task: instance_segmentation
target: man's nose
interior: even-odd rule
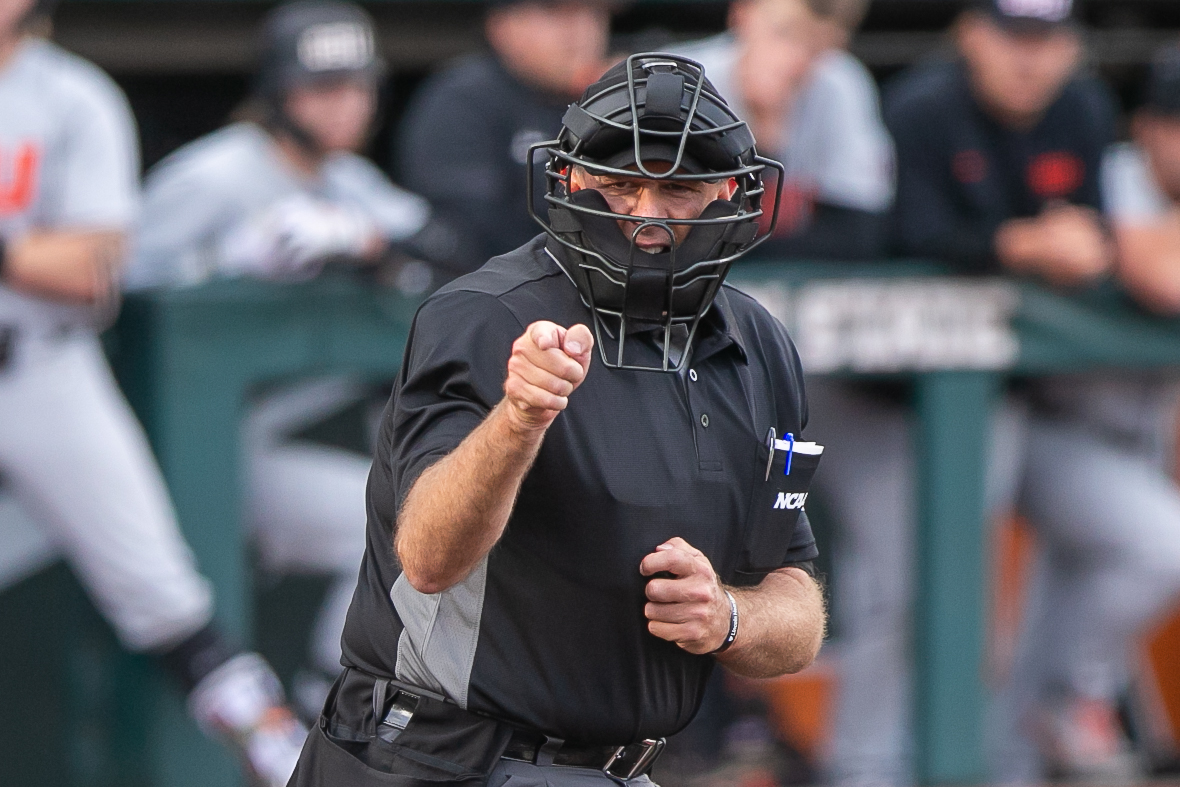
[[[633,215],[639,217],[660,219],[669,217],[667,212],[658,197],[656,189],[648,188],[641,188],[639,191]]]

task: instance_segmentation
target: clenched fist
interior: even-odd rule
[[[676,644],[691,654],[707,654],[719,648],[727,637],[731,618],[731,608],[720,582],[707,556],[681,538],[675,537],[660,545],[640,562],[640,573],[653,578],[647,584],[645,613],[651,634]]]
[[[567,329],[548,321],[539,321],[530,325],[514,343],[504,388],[511,416],[516,426],[529,431],[545,430],[568,404],[568,398],[584,380],[589,368],[594,341],[592,334],[585,325],[579,324]]]

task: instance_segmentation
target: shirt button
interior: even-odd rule
[[[698,376],[694,369],[689,369],[689,377],[691,381],[695,382],[698,380]]]
[[[701,414],[700,420],[702,427],[707,428],[709,425],[709,418],[707,414]]]

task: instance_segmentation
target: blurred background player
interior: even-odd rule
[[[1000,747],[995,758],[1012,770],[999,772],[1010,781],[1030,781],[1029,774],[1107,779],[1134,776],[1137,765],[1123,731],[1117,705],[1126,693],[1138,638],[1180,595],[1180,496],[1172,476],[1178,387],[1176,372],[1080,374],[1038,381],[1031,391],[1034,405],[1021,505],[1034,524],[1040,544],[1026,616],[1028,623],[995,729]],[[1109,150],[1102,177],[1104,201],[1116,242],[1116,282],[1144,307],[1162,314],[1180,314],[1180,237],[1176,199],[1180,192],[1180,51],[1170,46],[1157,57],[1151,73],[1147,104],[1132,117],[1132,141]],[[1016,719],[1025,735],[1012,736],[1007,721]]]
[[[729,7],[729,32],[682,47],[681,52],[703,64],[717,88],[750,123],[763,149],[784,164],[787,178],[776,236],[758,250],[761,257],[851,260],[880,257],[884,253],[885,227],[893,197],[893,146],[882,121],[877,87],[869,71],[844,48],[867,8],[868,0],[737,0]]]
[[[211,590],[181,536],[167,493],[141,428],[114,383],[96,335],[118,312],[118,274],[138,205],[138,154],[134,123],[124,96],[98,68],[26,32],[49,9],[27,0],[0,0],[0,166],[8,174],[0,183],[0,447],[0,471],[10,492],[49,533],[127,649],[156,654],[188,693],[190,711],[205,730],[238,747],[255,776],[272,787],[286,783],[306,733],[285,707],[277,678],[258,654],[236,652],[213,626]]]
[[[459,253],[468,270],[475,270],[491,257],[508,252],[535,236],[539,228],[522,207],[526,202],[526,153],[530,145],[556,137],[567,106],[607,69],[611,6],[604,0],[492,0],[486,13],[484,29],[490,52],[466,56],[426,81],[419,89],[403,117],[398,145],[398,170],[404,186],[428,198],[438,216],[460,234]],[[546,184],[538,183],[536,192],[541,215],[545,215],[540,199]]]
[[[991,722],[994,779],[1019,785],[1054,776],[1114,778],[1130,768],[1114,709],[1130,639],[1180,588],[1180,535],[1174,487],[1138,439],[1163,425],[1155,406],[1142,399],[1135,385],[1108,385],[1109,380],[1077,377],[1031,383],[1026,398],[1032,404],[1017,502],[1036,530],[1038,549],[1024,623],[1013,664],[1002,682]],[[1102,157],[1114,134],[1114,108],[1106,88],[1080,71],[1082,41],[1069,2],[993,0],[963,14],[954,35],[962,61],[921,69],[903,79],[887,96],[885,116],[899,146],[897,237],[901,253],[942,258],[956,271],[1033,276],[1062,287],[1087,285],[1115,272],[1115,250],[1104,218],[1100,179]]]
[[[369,16],[351,3],[306,0],[279,7],[265,21],[255,93],[241,114],[248,117],[181,148],[159,164],[147,177],[138,246],[127,280],[131,287],[185,286],[220,277],[249,276],[275,280],[311,279],[331,260],[362,267],[380,264],[398,250],[423,255],[423,245],[442,252],[434,259],[446,259],[450,235],[432,218],[426,201],[394,186],[375,165],[353,152],[364,146],[373,121],[382,69]],[[277,385],[251,403],[243,430],[246,471],[246,521],[253,530],[265,568],[271,571],[324,573],[336,577],[315,622],[309,662],[320,674],[304,672],[297,689],[301,710],[315,713],[339,667],[339,640],[365,542],[365,486],[371,460],[365,454],[297,439],[299,432],[364,401],[372,392],[361,379],[335,377]],[[396,271],[395,284],[421,294],[447,277],[446,271],[412,261]]]
[[[1102,274],[1112,262],[1099,215],[1098,171],[1102,153],[1114,130],[1107,95],[1091,81],[1074,78],[1082,49],[1078,31],[1071,26],[1067,2],[1004,3],[983,4],[964,13],[953,30],[958,58],[921,66],[902,76],[886,95],[885,118],[897,146],[897,199],[892,227],[900,254],[945,260],[957,271],[1001,272],[996,239],[1048,207],[1054,215],[1044,221],[1065,239],[1051,244],[1066,270],[1080,269],[1073,281]],[[832,778],[836,785],[912,785],[909,644],[915,551],[914,464],[907,389],[819,381],[810,387],[813,433],[831,447],[832,461],[815,482],[839,529],[834,557],[839,589],[835,596],[840,676],[831,759]],[[998,510],[1011,502],[1023,455],[1023,420],[1020,407],[1007,404],[993,424],[988,503]],[[881,461],[880,446],[895,446],[889,455],[902,461]]]

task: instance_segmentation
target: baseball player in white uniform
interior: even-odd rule
[[[392,244],[412,245],[419,254],[422,237],[439,238],[426,201],[394,186],[375,165],[351,151],[363,144],[372,120],[381,65],[375,53],[372,24],[361,8],[347,3],[308,1],[281,6],[264,24],[262,61],[248,122],[237,122],[179,149],[147,176],[138,245],[127,279],[130,287],[186,286],[218,277],[248,276],[276,280],[312,279],[330,258],[370,265],[389,253]],[[265,566],[272,571],[326,573],[337,577],[317,619],[309,662],[322,676],[320,701],[315,701],[315,671],[302,674],[299,703],[315,713],[339,667],[340,637],[365,543],[365,487],[371,459],[361,454],[292,439],[292,434],[364,399],[370,391],[362,380],[336,377],[282,385],[251,403],[243,430],[248,473],[246,517],[255,534]],[[432,269],[417,262],[401,269],[397,283],[405,289],[425,290],[432,285]]]
[[[270,786],[284,784],[294,765],[305,732],[285,707],[277,678],[259,655],[234,652],[212,624],[212,592],[183,540],[164,485],[141,428],[113,381],[96,334],[117,312],[118,274],[138,205],[138,156],[134,123],[124,96],[108,77],[92,65],[26,32],[43,7],[33,8],[32,0],[5,0],[0,3],[0,414],[0,473],[9,492],[52,538],[128,650],[157,654],[189,693],[189,708],[203,728],[238,745],[254,775]]]

